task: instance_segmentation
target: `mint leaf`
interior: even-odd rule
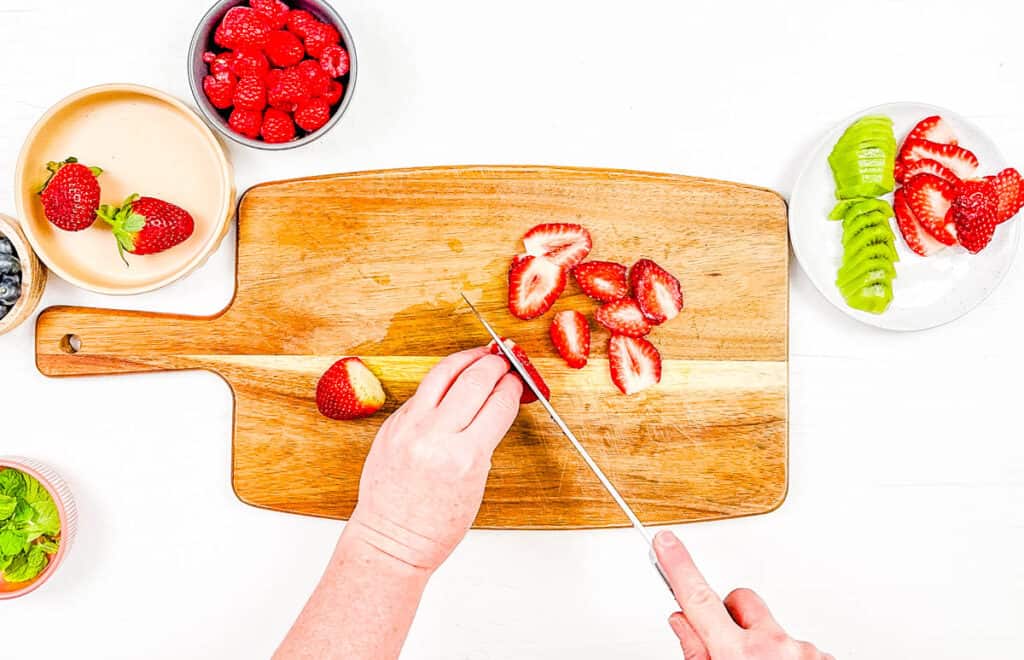
[[[25,485],[21,472],[10,468],[0,469],[0,493],[11,496],[20,496],[24,495]]]
[[[9,522],[18,523],[24,523],[30,520],[35,514],[34,508],[21,498],[18,502],[14,513]]]
[[[17,555],[24,550],[28,542],[28,537],[25,532],[7,528],[0,532],[0,555],[7,555],[5,556]]]
[[[0,555],[0,574],[10,565],[14,558],[13,556],[7,556],[7,557]]]
[[[47,538],[39,543],[35,546],[43,550],[44,553],[48,554],[52,554],[56,553],[59,548],[59,543],[53,539]]]
[[[33,540],[39,536],[44,535],[55,535],[59,533],[60,527],[59,511],[52,499],[48,499],[35,502],[31,506],[35,514],[25,527],[26,530],[29,534],[29,540]]]
[[[34,546],[32,549],[15,557],[4,572],[4,579],[9,582],[26,582],[35,578],[44,570],[49,561],[47,555],[38,546]]]
[[[0,521],[4,521],[11,517],[14,513],[18,503],[18,499],[13,496],[0,494]]]
[[[39,481],[27,474],[22,474],[25,484],[24,494],[20,496],[30,504],[33,504],[39,501],[48,500],[52,500],[49,494]]]

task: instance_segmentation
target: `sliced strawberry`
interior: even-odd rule
[[[580,369],[587,365],[590,350],[591,336],[589,324],[585,316],[578,311],[566,310],[555,314],[550,330],[550,335],[553,343],[558,353],[566,362],[569,367],[576,369]]]
[[[955,229],[947,222],[946,217],[955,195],[955,187],[939,177],[929,174],[919,174],[907,182],[903,189],[908,203],[917,221],[930,235],[944,245],[954,245],[956,241]]]
[[[604,261],[588,261],[575,266],[571,271],[581,289],[590,297],[603,302],[613,302],[629,295],[629,286],[627,280],[627,267],[617,263]]]
[[[957,189],[949,213],[949,218],[954,222],[960,244],[972,253],[977,253],[986,247],[993,237],[997,223],[997,213],[999,206],[998,192],[991,182],[983,180],[964,181]]]
[[[584,260],[592,249],[592,241],[589,232],[579,224],[552,223],[539,225],[530,230],[522,239],[528,255],[545,257],[565,269],[570,269]]]
[[[896,181],[900,183],[905,183],[918,174],[924,173],[931,174],[947,181],[954,186],[960,184],[960,178],[951,170],[937,161],[929,159],[913,161],[905,164],[901,162],[896,165],[895,172]]]
[[[649,334],[652,327],[645,317],[637,301],[631,298],[627,298],[606,304],[599,308],[595,313],[595,319],[603,326],[613,333],[635,337],[640,337]]]
[[[683,297],[679,280],[650,259],[642,259],[632,266],[629,276],[634,295],[645,317],[651,324],[658,325],[676,317],[683,308]]]
[[[543,378],[533,365],[525,351],[512,340],[502,337],[502,341],[522,365],[532,380],[546,400],[550,400],[550,390]],[[537,397],[524,381],[524,387],[520,402],[522,404],[528,404],[537,401]],[[497,355],[502,353],[493,340],[489,345],[490,353]]]
[[[621,335],[613,335],[610,340],[608,349],[609,365],[613,382],[625,395],[631,395],[648,388],[660,382],[662,373],[662,359],[656,348],[648,340]]]
[[[959,146],[950,144],[941,144],[927,140],[909,138],[904,143],[899,160],[904,167],[915,161],[928,159],[936,161],[951,170],[959,179],[968,179],[974,176],[979,164],[977,157],[970,151]]]
[[[921,120],[910,132],[907,137],[907,140],[916,139],[928,140],[936,143],[957,145],[958,141],[955,134],[952,129],[951,125],[940,116],[934,115]]]
[[[1018,213],[1024,204],[1024,180],[1015,168],[1006,168],[994,177],[987,177],[994,187],[998,198],[998,207],[996,215],[997,223],[1005,222]]]
[[[528,256],[514,258],[509,273],[509,308],[512,314],[518,318],[525,320],[537,318],[547,312],[564,290],[567,282],[566,271],[554,263],[542,257]]]
[[[909,248],[914,252],[922,256],[930,256],[946,247],[925,231],[914,215],[906,199],[904,188],[898,188],[894,194],[893,208],[898,226]]]

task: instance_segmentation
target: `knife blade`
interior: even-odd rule
[[[476,317],[491,337],[502,354],[507,359],[529,389],[533,392],[552,420],[559,428],[628,519],[633,527],[641,536],[650,559],[668,588],[672,590],[667,578],[656,558],[653,547],[653,538],[650,532],[642,523],[632,509],[561,417],[546,398],[523,365],[510,349],[502,342],[500,337],[463,292],[462,297]]]

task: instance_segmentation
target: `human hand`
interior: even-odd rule
[[[661,532],[655,538],[654,547],[660,565],[674,592],[676,599],[682,610],[671,615],[669,623],[679,640],[686,660],[835,660],[833,656],[820,651],[810,643],[797,641],[790,637],[774,619],[766,605],[756,593],[747,589],[735,589],[722,601],[710,587],[695,565],[691,556],[679,539],[670,532]]]
[[[504,357],[489,354],[485,347],[453,354],[436,365],[421,383],[416,393],[381,426],[364,465],[356,508],[346,530],[395,559],[428,573],[440,566],[466,534],[479,511],[491,463],[491,455],[517,417],[523,385]]]

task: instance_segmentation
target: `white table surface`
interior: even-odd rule
[[[1011,162],[1024,167],[1024,59],[1019,43],[1023,15],[1011,2],[860,1],[853,10],[814,0],[785,3],[336,0],[356,38],[361,74],[350,113],[324,141],[289,153],[264,153],[231,146],[240,191],[263,180],[375,168],[456,163],[554,164],[645,169],[735,180],[789,192],[804,153],[833,123],[862,107],[895,100],[919,100],[955,109],[989,132]],[[767,516],[682,527],[679,531],[718,590],[745,585],[759,590],[791,632],[845,658],[1019,658],[1024,610],[1024,454],[1019,377],[1024,367],[1024,268],[1019,262],[999,290],[967,318],[925,334],[895,335],[860,326],[826,304],[794,263],[792,272],[790,490],[783,508]],[[32,596],[0,605],[0,657],[105,658],[259,658],[273,652],[318,576],[343,524],[252,509],[235,499],[229,484],[231,396],[222,380],[203,373],[64,380],[45,379],[34,369],[32,323],[0,339],[0,452],[34,456],[62,471],[77,496],[81,516],[79,540],[56,578]],[[408,659],[680,658],[666,621],[671,604],[628,530],[542,533],[473,532],[430,585],[405,651]],[[46,107],[76,89],[103,82],[143,82],[188,99],[185,56],[189,38],[209,0],[0,0],[0,212],[14,213],[11,183],[22,138]],[[122,299],[91,295],[52,278],[43,304],[110,306],[185,313],[215,313],[231,298],[234,249],[231,239],[205,267],[183,282],[146,296]]]

